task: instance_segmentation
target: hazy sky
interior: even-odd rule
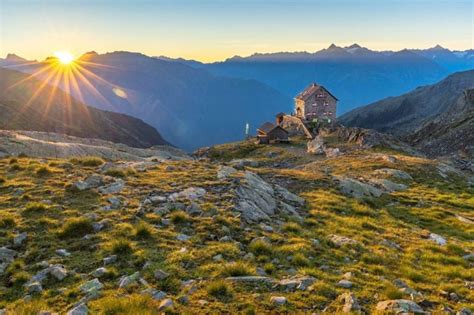
[[[221,60],[234,55],[248,55],[254,52],[296,51],[315,51],[334,43],[338,45],[349,45],[355,42],[367,47],[378,50],[410,48],[427,48],[438,44],[453,49],[472,49],[474,40],[474,0],[337,0],[333,1],[287,0],[225,0],[117,1],[99,0],[47,1],[0,0],[0,55],[13,52],[30,59],[42,59],[56,51],[67,50],[77,56],[84,52],[94,50],[100,53],[117,50],[138,51],[150,55],[163,55],[196,59],[204,61]]]

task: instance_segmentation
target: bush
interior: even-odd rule
[[[9,215],[5,215],[0,218],[0,228],[11,228],[16,226],[16,223],[14,217]]]
[[[26,206],[24,212],[27,213],[40,213],[45,212],[48,208],[46,205],[39,202],[29,202]]]
[[[123,255],[121,256],[129,255],[133,253],[132,243],[124,239],[119,239],[121,240],[114,241],[112,244],[112,253],[118,255]]]
[[[15,163],[11,165],[9,169],[11,171],[18,171],[22,169],[22,168],[19,164]]]
[[[249,250],[256,255],[271,255],[273,251],[272,245],[265,241],[261,239],[258,239],[252,242],[251,242],[249,246]]]
[[[285,232],[296,233],[298,233],[300,230],[300,226],[297,224],[293,222],[289,222],[285,224],[284,224],[282,228]]]
[[[292,260],[293,264],[300,267],[305,267],[309,266],[310,262],[304,255],[300,253],[296,253],[293,257]]]
[[[206,289],[208,294],[222,301],[227,301],[233,298],[233,293],[232,289],[229,284],[224,281],[220,280],[219,281],[215,281],[209,284]]]
[[[223,266],[222,275],[235,277],[240,276],[246,276],[254,274],[251,268],[251,267],[244,263],[240,262],[236,262],[232,263],[229,263]]]
[[[100,166],[105,163],[104,160],[98,157],[83,157],[79,158],[74,158],[70,160],[71,163],[76,164],[77,164],[88,167],[95,167]]]
[[[67,221],[59,235],[62,238],[75,238],[82,237],[86,235],[94,232],[92,223],[89,219],[85,218],[74,218]]]
[[[135,236],[136,238],[144,240],[144,239],[148,239],[152,238],[152,229],[149,224],[142,222],[138,224],[135,229]]]
[[[6,181],[6,179],[5,178],[0,176],[0,184],[4,184]]]
[[[106,173],[103,174],[110,176],[116,177],[125,178],[127,175],[123,169],[113,168],[111,168],[104,172]]]
[[[403,298],[404,294],[397,288],[391,285],[387,286],[383,293],[387,298],[388,299],[399,299]]]
[[[16,273],[10,278],[10,282],[11,282],[13,286],[20,286],[24,284],[30,279],[30,275],[27,272],[21,271]]]
[[[36,175],[40,177],[43,177],[51,174],[52,172],[48,167],[44,166],[41,167],[36,170]]]
[[[11,158],[9,162],[9,164],[17,164],[18,163],[18,159],[16,158]]]
[[[182,211],[176,211],[172,213],[170,218],[172,223],[177,224],[183,224],[190,221],[190,217],[189,216],[186,212]]]
[[[264,270],[267,274],[271,274],[275,272],[276,270],[276,268],[274,264],[272,263],[266,263],[263,267]]]

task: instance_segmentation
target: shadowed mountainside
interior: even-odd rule
[[[79,102],[63,91],[47,85],[35,78],[28,79],[28,75],[23,73],[3,68],[0,68],[0,129],[42,131],[60,133],[85,138],[96,138],[125,144],[134,147],[147,147],[158,145],[168,144],[153,127],[136,118],[127,115],[104,111],[90,107]]]

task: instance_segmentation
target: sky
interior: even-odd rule
[[[180,57],[208,62],[222,60],[237,55],[246,56],[256,52],[300,51],[315,51],[328,47],[332,42],[342,47],[354,43],[376,50],[399,50],[405,48],[429,48],[437,44],[455,50],[473,49],[474,39],[474,0],[312,0],[162,0],[149,1],[95,0],[32,1],[22,0],[0,0],[0,56],[15,53],[25,58],[41,60],[57,51],[68,51],[76,56],[88,51],[102,53],[120,50],[139,52],[152,56]]]

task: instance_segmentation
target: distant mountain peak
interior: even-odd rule
[[[435,46],[430,49],[432,50],[447,50],[447,49],[438,44],[436,45]]]
[[[362,48],[361,46],[356,43],[355,43],[351,45],[345,48],[349,49],[355,49]]]
[[[13,61],[27,61],[26,59],[19,56],[13,53],[8,53],[6,57],[6,60]]]
[[[337,46],[333,43],[326,49],[334,49],[339,48],[341,47]]]

